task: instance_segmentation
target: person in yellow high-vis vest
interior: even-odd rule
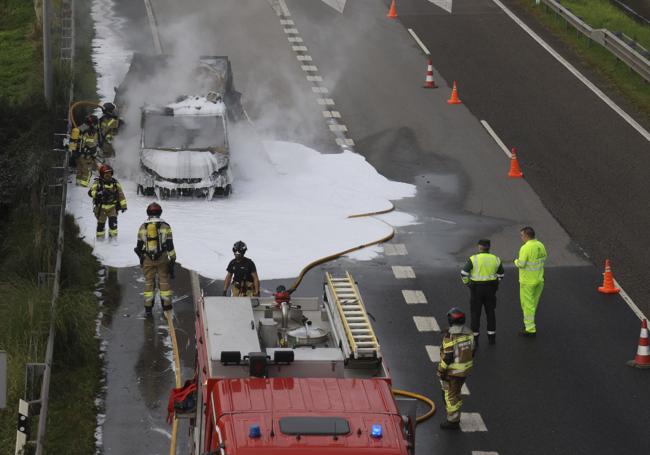
[[[448,311],[447,316],[449,328],[445,333],[440,348],[440,361],[437,368],[437,373],[440,379],[447,416],[446,421],[441,422],[440,428],[447,430],[456,430],[460,428],[460,419],[462,403],[461,389],[473,366],[473,360],[475,348],[473,334],[471,330],[465,326],[465,313],[454,307]]]
[[[544,267],[547,256],[546,248],[540,241],[535,238],[535,230],[531,227],[527,226],[521,229],[520,233],[523,244],[519,252],[519,256],[514,262],[515,266],[519,269],[520,299],[523,316],[524,329],[519,334],[523,336],[532,337],[536,335],[537,330],[535,322],[535,316],[537,308],[544,286]]]
[[[154,302],[155,279],[158,278],[159,293],[162,305],[163,311],[172,311],[172,292],[169,278],[174,278],[174,268],[176,257],[173,241],[171,226],[160,218],[163,210],[158,203],[154,202],[147,207],[148,219],[139,227],[137,244],[134,250],[138,256],[145,277],[144,304],[146,316],[151,316]]]

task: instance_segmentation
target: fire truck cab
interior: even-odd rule
[[[196,412],[191,417],[194,455],[303,454],[316,455],[353,454],[414,455],[414,418],[401,414],[391,390],[391,380],[382,360],[380,348],[355,282],[348,272],[343,278],[334,278],[327,272],[323,298],[290,298],[290,294],[279,287],[275,297],[262,298],[242,297],[204,297],[196,302],[197,359],[196,370]]]

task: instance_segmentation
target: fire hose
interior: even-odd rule
[[[83,105],[87,106],[91,106],[97,108],[101,108],[102,106],[98,102],[90,101],[78,101],[70,105],[68,112],[68,118],[71,123],[75,128],[78,126],[74,118],[74,109],[79,106]]]

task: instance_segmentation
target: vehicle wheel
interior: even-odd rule
[[[139,184],[137,185],[136,194],[139,195],[145,195],[145,190],[143,186],[144,185]]]
[[[232,192],[232,187],[229,183],[223,190],[223,195],[224,197],[228,197]]]

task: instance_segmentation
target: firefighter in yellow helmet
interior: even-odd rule
[[[117,180],[113,178],[113,170],[109,165],[103,164],[99,170],[100,177],[95,179],[88,193],[93,200],[95,217],[97,218],[97,226],[96,235],[99,240],[105,238],[105,227],[106,221],[108,218],[109,230],[109,238],[115,238],[118,233],[118,210],[124,213],[127,209],[127,203],[121,185]]]
[[[172,309],[172,292],[169,279],[174,277],[174,269],[176,258],[176,253],[174,248],[172,232],[170,225],[161,219],[162,209],[158,203],[154,202],[147,207],[148,219],[139,227],[137,244],[134,250],[138,256],[145,278],[144,300],[145,312],[147,316],[151,316],[154,302],[154,290],[156,276],[158,280],[159,292],[164,312]]]
[[[449,329],[445,332],[440,350],[440,361],[438,365],[437,372],[440,379],[447,416],[447,420],[440,424],[440,428],[445,429],[455,430],[460,428],[460,413],[462,402],[461,389],[473,366],[474,346],[474,339],[472,331],[465,326],[465,313],[457,308],[451,308],[447,314]]]
[[[119,128],[122,123],[121,119],[117,116],[116,108],[113,103],[105,103],[102,107],[103,114],[99,120],[100,145],[103,157],[111,157],[115,155],[112,143],[114,137],[117,133]]]
[[[94,115],[89,115],[83,125],[79,129],[78,149],[79,153],[76,163],[76,181],[77,185],[85,186],[89,185],[93,170],[95,166],[95,159],[97,155],[99,146],[99,132],[97,128],[98,118]]]

